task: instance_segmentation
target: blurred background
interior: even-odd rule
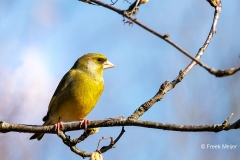
[[[122,22],[122,16],[100,6],[95,6],[77,1],[56,0],[46,1],[22,1],[13,0],[0,2],[0,119],[7,122],[40,125],[47,111],[48,104],[61,78],[72,66],[79,57],[88,52],[97,52],[105,54],[116,67],[105,71],[104,75],[105,83],[105,90],[97,105],[87,118],[91,120],[98,120],[123,115],[127,117],[132,114],[135,109],[155,95],[160,85],[167,80],[171,81],[189,64],[191,60],[162,40],[136,25],[130,26]],[[139,119],[167,123],[190,125],[221,124],[231,113],[235,113],[230,122],[234,122],[240,118],[240,73],[224,78],[217,78],[197,65],[175,88],[166,94],[163,100],[157,103]],[[219,133],[191,133],[167,131],[135,127],[125,127],[126,132],[114,148],[103,154],[106,160],[128,160],[137,159],[141,160],[164,159],[227,159],[237,159],[240,155],[240,145],[239,130],[224,131]],[[183,0],[165,1],[151,1],[139,7],[138,20],[154,30],[162,34],[170,33],[170,39],[187,51],[192,55],[196,54],[208,35],[214,15],[214,10],[206,0],[196,1]],[[240,1],[232,1],[222,0],[223,7],[217,27],[217,32],[206,51],[201,60],[209,66],[219,69],[225,69],[240,66],[240,22],[238,21],[240,13]],[[55,135],[45,135],[41,141],[30,141],[29,137],[33,134],[12,132],[5,134],[0,134],[0,159],[39,160],[49,160],[82,159],[61,142],[63,141]],[[88,152],[96,151],[98,140],[102,137],[112,136],[116,138],[122,127],[109,127],[101,128],[99,132],[76,146]],[[222,145],[237,145],[237,149],[201,149],[201,144]],[[114,6],[123,10],[127,9],[129,4],[120,0]],[[67,132],[72,138],[80,135],[82,131]],[[100,145],[107,145],[110,141],[102,141]],[[110,4],[110,0],[103,1]],[[135,0],[129,0],[132,4]]]

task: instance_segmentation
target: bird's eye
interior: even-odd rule
[[[102,58],[98,58],[98,61],[101,62],[104,60]]]

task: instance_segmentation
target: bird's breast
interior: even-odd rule
[[[103,81],[97,81],[89,79],[85,79],[85,80],[80,79],[80,80],[77,79],[71,83],[69,87],[71,87],[70,89],[66,90],[63,97],[67,97],[63,104],[59,104],[61,105],[59,113],[59,117],[61,117],[61,121],[68,122],[72,121],[76,121],[87,116],[92,110],[95,106],[99,99],[102,93],[104,88],[104,84]]]

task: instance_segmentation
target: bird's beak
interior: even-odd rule
[[[113,68],[114,66],[111,62],[107,60],[107,62],[106,60],[103,64],[103,67],[104,69]]]

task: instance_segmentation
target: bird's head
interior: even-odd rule
[[[103,71],[104,69],[113,68],[114,66],[111,62],[107,60],[107,57],[101,54],[95,53],[88,53],[79,58],[75,63],[72,68],[73,69],[77,69],[85,72],[94,76],[102,76]]]

